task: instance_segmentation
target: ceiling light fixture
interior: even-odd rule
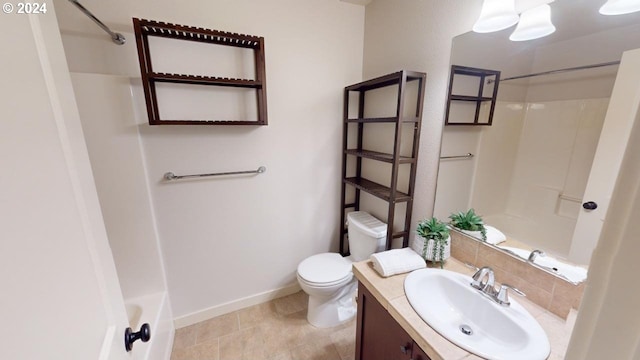
[[[484,33],[502,30],[512,26],[518,22],[518,15],[515,10],[515,0],[485,0],[483,4],[479,18],[473,26],[473,32]]]
[[[640,0],[609,0],[599,9],[599,13],[605,15],[620,15],[627,14],[635,12],[640,11]]]
[[[484,33],[502,30],[512,26],[517,23],[518,25],[513,34],[509,37],[513,41],[522,41],[540,38],[555,32],[555,27],[551,22],[551,10],[548,4],[555,0],[484,0],[480,16],[473,27],[473,32]],[[611,2],[633,2],[638,3],[640,0],[608,0]]]
[[[556,29],[551,20],[551,7],[547,4],[543,4],[527,10],[521,14],[520,19],[516,28],[509,38],[511,41],[525,41],[540,38],[552,34]]]

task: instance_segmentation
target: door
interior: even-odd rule
[[[590,262],[591,255],[598,242],[603,222],[616,181],[632,127],[636,118],[640,104],[640,49],[624,52],[619,69],[595,155],[583,199],[583,203],[592,202],[598,205],[595,209],[589,209],[581,208],[572,240],[572,246],[570,250],[569,259],[577,263],[586,264]],[[584,207],[594,207],[589,204]]]
[[[0,226],[2,237],[0,244],[0,281],[2,288],[0,299],[0,317],[3,323],[0,332],[0,359],[116,359],[130,359],[124,348],[124,330],[127,326],[127,319],[115,269],[102,219],[56,19],[52,3],[48,2],[48,13],[35,15],[15,14],[1,14],[0,41],[3,51],[0,61],[0,165],[3,173],[0,177]]]

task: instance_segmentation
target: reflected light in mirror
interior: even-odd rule
[[[531,9],[527,10],[521,14],[520,20],[515,30],[508,39],[515,41],[525,41],[540,38],[551,34],[555,32],[556,28],[551,22],[551,7],[547,4],[543,4]]]
[[[502,30],[512,26],[518,22],[519,18],[515,9],[515,0],[485,0],[482,7],[480,16],[473,26],[473,32],[484,33]]]
[[[620,15],[627,14],[635,12],[640,11],[640,0],[609,0],[599,9],[599,13],[605,15]]]

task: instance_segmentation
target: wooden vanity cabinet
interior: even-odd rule
[[[387,311],[364,286],[360,282],[358,290],[358,301],[356,344],[356,360],[430,360],[423,350],[418,347],[413,340]]]

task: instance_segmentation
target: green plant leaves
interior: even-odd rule
[[[486,229],[483,221],[481,217],[475,213],[474,209],[470,209],[466,212],[462,212],[452,213],[449,217],[451,225],[459,229],[469,231],[480,231],[482,236],[483,241],[486,241]]]
[[[434,259],[439,258],[440,267],[443,268],[445,247],[446,247],[449,236],[449,229],[446,224],[434,217],[421,221],[416,228],[416,233],[424,239],[423,253],[422,255],[426,258],[429,240],[433,240],[434,245],[433,254]],[[437,252],[438,257],[434,256]]]

